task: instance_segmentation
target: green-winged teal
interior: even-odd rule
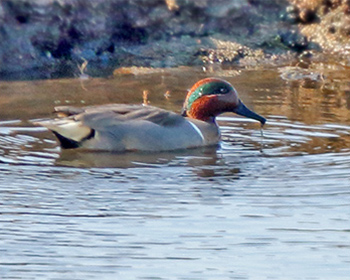
[[[61,106],[54,108],[59,118],[37,122],[38,124],[48,128],[55,134],[63,148],[82,148],[95,150],[116,151],[161,151],[192,148],[217,144],[220,139],[220,131],[215,119],[220,113],[231,112],[259,121],[262,125],[266,122],[265,118],[248,109],[238,97],[237,92],[229,82],[218,78],[207,78],[197,82],[188,93],[183,108],[182,115],[151,106],[116,104],[83,107]]]

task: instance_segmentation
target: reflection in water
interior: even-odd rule
[[[221,146],[166,153],[97,153],[74,150],[61,151],[51,133],[42,128],[34,127],[27,121],[48,116],[55,104],[91,105],[114,102],[141,103],[143,90],[149,90],[148,100],[153,105],[176,111],[180,110],[184,95],[184,90],[205,75],[197,71],[169,73],[85,80],[82,88],[79,80],[67,80],[0,83],[0,247],[1,279],[265,279],[347,279],[350,274],[349,264],[350,218],[350,128],[348,75],[338,69],[336,73],[322,73],[326,80],[312,85],[298,81],[282,81],[277,70],[238,71],[239,75],[227,79],[237,87],[241,97],[247,105],[268,118],[262,141],[258,123],[228,113],[218,119],[222,129]]]
[[[160,167],[167,165],[176,166],[177,164],[182,165],[181,158],[187,158],[190,165],[192,162],[199,165],[203,164],[208,165],[216,164],[216,147],[206,147],[208,148],[192,149],[181,151],[162,152],[156,153],[152,152],[131,152],[121,153],[99,152],[72,150],[63,150],[60,157],[55,164],[66,166],[83,167],[107,167],[116,168],[139,167]]]

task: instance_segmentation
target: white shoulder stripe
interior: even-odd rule
[[[205,139],[201,131],[195,124],[190,121],[188,121],[189,123],[194,129],[198,134],[200,137],[203,143],[205,143]]]

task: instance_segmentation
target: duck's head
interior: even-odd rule
[[[239,98],[237,92],[229,82],[218,78],[207,78],[199,81],[195,84],[193,86],[188,93],[184,103],[182,115],[191,118],[206,121],[212,121],[220,114],[226,112],[233,112],[240,115],[257,120],[264,126],[266,119],[247,108]]]

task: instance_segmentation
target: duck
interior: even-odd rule
[[[110,104],[84,107],[64,106],[55,107],[56,118],[38,121],[34,124],[45,127],[56,136],[62,149],[84,149],[98,151],[120,152],[129,151],[147,151],[152,152],[177,150],[216,145],[220,142],[220,129],[216,121],[216,117],[223,113],[231,112],[260,122],[262,127],[265,123],[266,119],[248,108],[239,98],[236,90],[228,81],[214,77],[209,77],[196,82],[188,92],[184,102],[181,114],[148,105],[118,104]]]

